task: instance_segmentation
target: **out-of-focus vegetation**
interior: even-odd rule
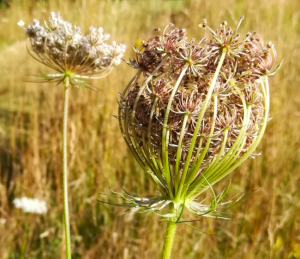
[[[23,241],[27,236],[26,259],[41,258],[46,259],[63,258],[62,240],[61,135],[63,100],[62,86],[35,83],[37,74],[51,72],[30,58],[26,50],[26,42],[22,29],[16,25],[21,18],[27,25],[34,18],[47,19],[50,11],[60,11],[63,18],[81,26],[83,31],[87,31],[90,25],[101,26],[117,41],[126,43],[128,47],[126,59],[133,55],[130,45],[138,45],[140,40],[149,37],[151,30],[156,27],[162,28],[170,22],[187,29],[190,37],[201,38],[204,32],[197,27],[205,17],[214,29],[225,19],[234,28],[243,13],[246,17],[240,29],[244,34],[251,30],[259,31],[263,38],[274,42],[280,59],[284,59],[283,66],[271,80],[271,119],[266,133],[257,153],[262,152],[260,156],[249,160],[228,177],[214,187],[216,193],[220,193],[231,179],[232,183],[228,199],[243,193],[248,194],[261,187],[229,212],[230,221],[217,219],[197,218],[187,215],[188,219],[200,219],[192,225],[214,235],[209,235],[198,232],[184,225],[179,226],[174,246],[173,258],[256,258],[300,258],[300,221],[299,217],[300,195],[300,51],[300,2],[293,0],[275,0],[179,1],[158,0],[108,1],[85,0],[45,1],[0,1],[0,182],[0,259],[20,259]],[[139,167],[128,150],[119,130],[117,120],[112,117],[117,111],[116,98],[135,72],[123,62],[108,78],[92,82],[100,90],[96,92],[83,89],[72,89],[70,99],[69,140],[69,181],[73,258],[93,259],[108,258],[125,259],[158,258],[166,223],[154,215],[142,215],[130,213],[118,217],[124,210],[97,202],[99,192],[110,193],[110,188],[120,191],[122,186],[131,193],[145,196],[157,193],[155,188]],[[48,213],[44,215],[26,215],[12,206],[12,200],[23,195],[47,200]]]

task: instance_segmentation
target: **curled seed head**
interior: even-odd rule
[[[170,197],[180,195],[180,186],[185,186],[186,195],[196,196],[207,187],[206,181],[212,184],[233,170],[235,163],[249,156],[257,145],[263,133],[268,115],[268,92],[265,80],[276,59],[276,52],[272,43],[264,45],[262,38],[257,33],[247,34],[243,40],[240,34],[227,27],[227,22],[222,22],[220,31],[212,31],[205,20],[200,27],[208,29],[212,36],[210,41],[200,40],[187,41],[186,30],[167,26],[162,35],[154,36],[147,41],[137,53],[133,67],[139,70],[129,87],[125,89],[122,105],[127,109],[120,109],[120,121],[121,128],[125,138],[136,158],[144,169],[153,172],[152,176],[162,192]],[[242,17],[237,27],[241,25]]]

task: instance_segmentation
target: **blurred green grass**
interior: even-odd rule
[[[9,7],[0,4],[0,220],[0,258],[19,258],[24,235],[26,216],[12,206],[12,199],[23,195],[47,200],[49,212],[44,216],[29,215],[30,228],[25,258],[63,258],[62,243],[61,143],[62,99],[63,92],[61,86],[33,83],[34,76],[50,71],[31,59],[27,53],[24,33],[16,24],[21,18],[27,25],[34,18],[47,19],[50,11],[60,11],[64,19],[81,26],[83,31],[87,31],[90,25],[101,26],[117,41],[127,44],[126,60],[134,54],[129,45],[135,45],[140,39],[146,39],[153,28],[158,27],[162,28],[170,22],[188,29],[188,36],[200,39],[204,33],[197,26],[205,17],[214,29],[224,20],[234,27],[242,14],[246,17],[239,31],[244,34],[251,30],[257,31],[267,40],[271,40],[275,45],[279,55],[278,60],[284,59],[283,66],[271,80],[271,119],[266,133],[257,153],[262,152],[260,156],[250,159],[232,174],[214,187],[216,192],[220,192],[231,178],[232,183],[229,198],[260,188],[238,206],[230,211],[231,221],[201,218],[194,226],[215,235],[202,234],[184,225],[179,226],[174,246],[174,259],[214,258],[300,258],[300,221],[299,216],[300,194],[300,79],[299,75],[300,63],[300,2],[291,0],[248,1],[244,0],[212,1],[114,0],[49,1],[15,0],[9,2]],[[135,73],[124,62],[107,78],[94,82],[98,92],[73,89],[70,98],[69,147],[70,200],[74,258],[92,259],[109,258],[115,259],[159,258],[166,223],[153,215],[137,215],[129,213],[119,218],[122,210],[96,202],[99,192],[109,193],[111,188],[118,191],[123,187],[129,192],[140,196],[153,195],[156,191],[128,151],[119,131],[117,120],[112,117],[117,111],[116,97]]]

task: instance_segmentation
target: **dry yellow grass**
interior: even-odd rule
[[[186,27],[190,36],[200,38],[203,32],[196,26],[205,18],[215,27],[224,19],[234,26],[242,14],[247,16],[240,30],[243,34],[250,30],[257,30],[264,38],[273,42],[279,54],[279,60],[284,59],[283,66],[271,80],[271,120],[258,152],[262,151],[262,155],[248,161],[232,174],[214,187],[219,193],[231,178],[232,184],[229,197],[259,189],[239,205],[231,210],[232,221],[201,218],[193,225],[205,231],[215,232],[213,236],[202,234],[184,225],[179,226],[174,246],[174,259],[215,258],[300,258],[300,221],[299,217],[300,195],[300,73],[300,2],[295,0],[243,1],[238,0],[218,1],[165,1],[161,0],[111,1],[84,0],[80,1],[46,1],[14,0],[10,8],[0,8],[0,171],[0,259],[19,258],[23,239],[26,234],[25,221],[30,221],[25,258],[64,258],[61,248],[62,240],[61,139],[62,107],[62,87],[49,84],[30,83],[34,75],[49,71],[30,58],[26,51],[25,36],[16,24],[21,18],[28,24],[33,18],[46,19],[50,11],[60,11],[63,17],[87,30],[89,25],[102,26],[117,41],[128,45],[127,58],[131,56],[130,43],[134,45],[141,39],[148,37],[150,31],[156,27],[163,27],[171,21],[180,27]],[[160,221],[157,216],[128,214],[118,217],[122,210],[97,202],[98,192],[110,193],[109,187],[120,192],[122,186],[131,193],[143,196],[155,194],[155,188],[139,167],[127,149],[119,130],[117,120],[111,116],[117,113],[116,98],[134,73],[124,62],[107,78],[94,82],[98,92],[73,89],[70,98],[69,141],[69,165],[71,224],[73,247],[73,258],[94,259],[122,259],[159,258],[166,223]],[[31,215],[27,217],[12,206],[12,199],[23,195],[45,199],[48,204],[49,213],[44,216]]]

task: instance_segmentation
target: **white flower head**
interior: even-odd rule
[[[25,197],[19,198],[17,198],[13,200],[13,203],[15,207],[23,210],[23,212],[28,213],[45,214],[47,211],[46,201],[40,200],[36,198],[31,199],[24,196]]]
[[[126,48],[125,44],[120,44],[118,45],[114,40],[112,44],[112,45],[109,46],[109,55],[112,59],[112,63],[116,66],[120,64],[121,62],[121,60],[126,50]]]
[[[23,27],[25,25],[24,21],[20,20],[17,24],[18,26]]]
[[[40,25],[38,20],[37,19],[33,19],[33,22],[34,26],[39,26]]]
[[[28,38],[30,45],[28,49],[31,56],[41,63],[58,72],[58,74],[51,74],[43,78],[48,82],[50,81],[60,83],[64,81],[66,77],[70,77],[70,85],[76,87],[80,87],[93,88],[88,84],[82,80],[86,79],[95,79],[107,76],[115,66],[119,65],[125,51],[125,45],[118,45],[114,42],[112,45],[105,42],[110,38],[109,34],[105,33],[102,27],[98,28],[91,26],[89,34],[86,35],[82,34],[80,28],[68,22],[63,20],[59,13],[52,12],[48,21],[43,24],[35,19],[32,23],[25,27],[23,27]],[[95,77],[93,75],[100,75]]]
[[[99,27],[98,29],[92,26],[90,26],[90,33],[89,37],[91,45],[94,46],[103,45],[104,43],[104,41],[108,40],[110,37],[110,35],[106,33],[104,33],[104,31],[102,27]]]

